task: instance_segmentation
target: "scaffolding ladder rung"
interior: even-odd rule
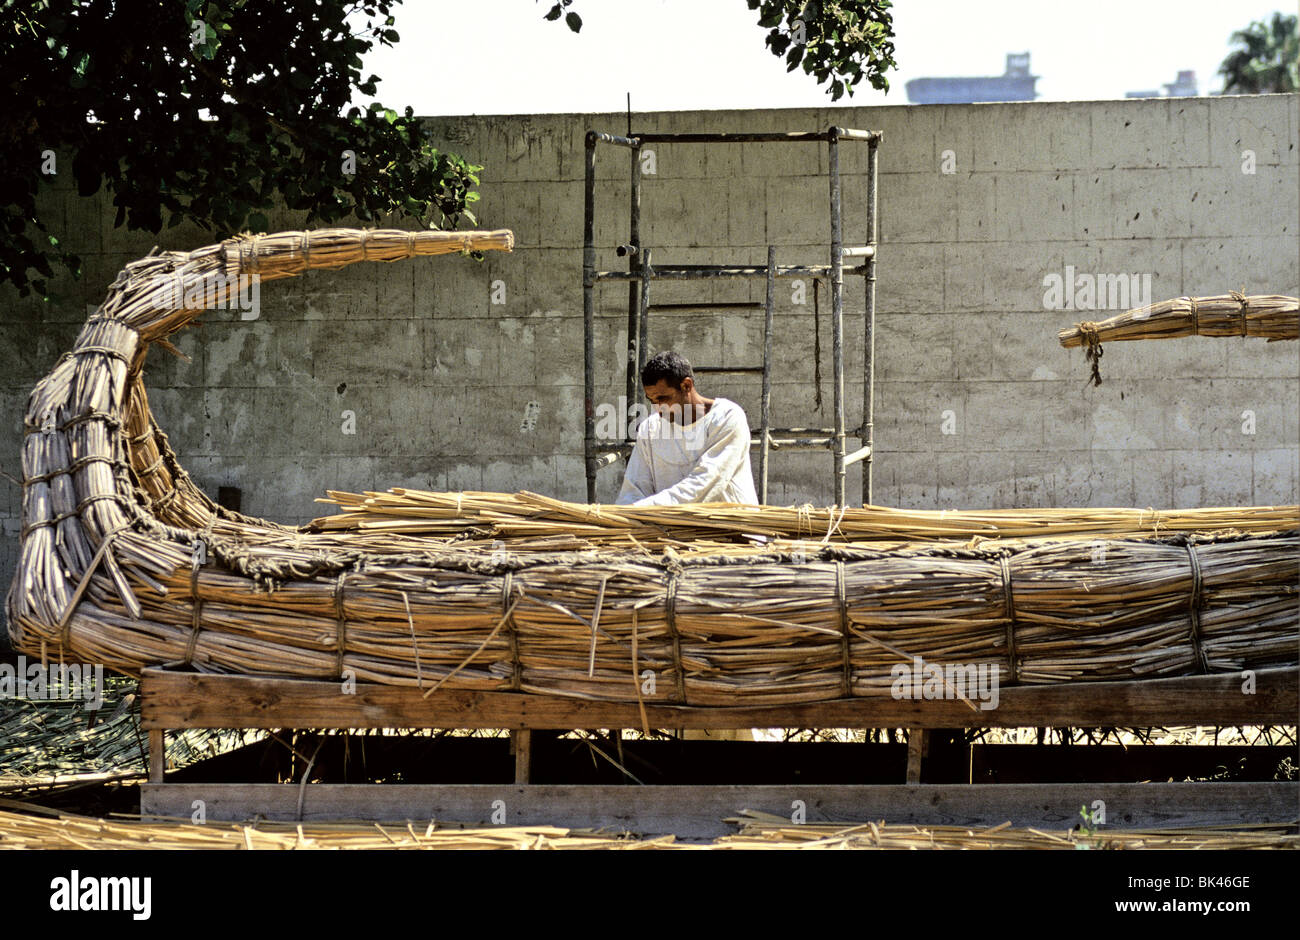
[[[685,311],[705,309],[717,310],[726,309],[765,309],[765,304],[761,302],[701,302],[697,303],[672,303],[650,304],[646,307],[650,311]]]
[[[702,266],[667,265],[645,268],[641,272],[624,271],[594,271],[591,276],[592,282],[611,281],[672,280],[718,279],[729,278],[765,278],[767,274],[766,266],[732,266],[718,265]],[[827,264],[779,265],[773,275],[778,278],[817,277],[829,275],[832,266]],[[849,267],[842,267],[842,273],[864,275],[869,272],[865,264]]]

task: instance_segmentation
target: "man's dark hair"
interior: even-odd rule
[[[664,351],[655,355],[646,362],[641,371],[642,384],[646,387],[654,386],[663,378],[672,388],[680,389],[685,378],[694,378],[692,368],[688,360],[673,351]]]

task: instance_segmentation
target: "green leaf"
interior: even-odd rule
[[[582,25],[582,21],[579,15],[575,12],[568,12],[565,17],[566,22],[570,29],[575,33],[580,32]]]

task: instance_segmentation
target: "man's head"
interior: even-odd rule
[[[695,392],[693,371],[688,360],[673,351],[663,351],[648,360],[642,368],[641,377],[647,399],[660,415],[676,422],[682,417],[685,407],[701,397]]]

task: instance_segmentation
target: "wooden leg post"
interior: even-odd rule
[[[165,763],[165,731],[161,729],[150,729],[148,733],[149,783],[164,783]]]
[[[906,773],[906,784],[919,784],[921,779],[922,760],[928,748],[929,738],[929,729],[910,729],[908,733],[908,755]]]
[[[512,742],[515,759],[515,784],[521,784],[530,783],[532,731],[528,729],[517,729],[511,731]]]

